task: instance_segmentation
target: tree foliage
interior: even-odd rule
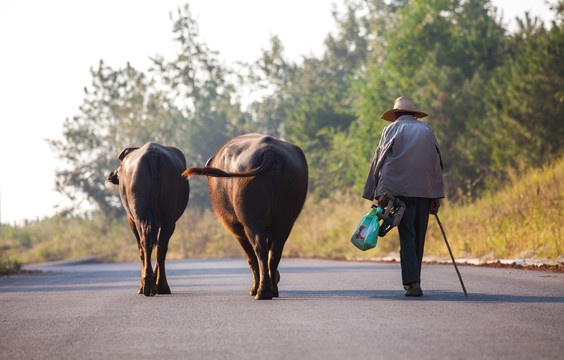
[[[68,165],[67,169],[58,171],[57,189],[75,200],[89,202],[105,213],[112,215],[121,214],[117,189],[108,185],[105,180],[109,172],[120,165],[116,157],[123,148],[142,145],[151,141],[180,148],[185,154],[188,166],[201,166],[225,141],[234,136],[253,129],[245,125],[248,120],[237,100],[231,70],[221,65],[217,57],[199,38],[198,28],[187,5],[172,16],[173,32],[180,49],[178,58],[168,61],[159,56],[153,59],[154,65],[148,73],[140,72],[128,64],[122,69],[112,69],[101,61],[97,69],[92,70],[92,85],[86,89],[83,104],[78,115],[66,120],[64,124],[63,140],[50,141],[55,152]],[[199,183],[191,187],[191,203],[209,205],[206,184]]]
[[[363,185],[369,164],[383,127],[388,124],[379,117],[400,94],[412,97],[420,109],[430,114],[425,120],[433,127],[442,150],[449,197],[455,198],[463,194],[475,194],[503,180],[508,166],[514,166],[520,158],[531,166],[546,163],[563,152],[564,144],[564,68],[562,63],[564,44],[562,0],[555,2],[556,21],[548,27],[527,15],[519,20],[520,30],[512,34],[502,25],[490,0],[345,0],[343,11],[334,11],[336,31],[327,35],[323,55],[304,57],[298,64],[286,59],[282,42],[275,35],[257,60],[250,64],[227,66],[200,38],[198,26],[187,5],[172,15],[174,39],[178,45],[178,54],[173,60],[155,56],[153,67],[144,73],[127,64],[123,69],[113,69],[101,62],[92,72],[92,85],[85,90],[84,101],[78,114],[65,122],[62,141],[50,141],[56,153],[69,166],[58,173],[57,188],[72,197],[85,198],[104,212],[114,214],[119,206],[116,190],[105,185],[105,175],[119,164],[115,157],[125,146],[139,146],[148,141],[177,146],[185,153],[189,166],[200,166],[227,140],[242,133],[263,132],[296,143],[304,149],[310,168],[310,192],[317,198],[331,197],[334,192],[359,192]],[[192,187],[190,204],[207,205],[207,186],[202,182]]]
[[[80,113],[64,122],[63,140],[49,141],[52,147],[61,159],[68,163],[68,168],[57,172],[57,189],[77,201],[86,201],[97,205],[100,210],[111,215],[117,215],[116,209],[119,205],[119,200],[115,192],[109,191],[105,181],[109,172],[118,165],[117,155],[123,148],[144,143],[150,140],[163,141],[167,131],[159,127],[154,115],[160,118],[166,116],[162,111],[161,96],[149,92],[151,82],[141,73],[128,64],[124,69],[114,70],[100,61],[98,67],[91,70],[93,80],[91,86],[84,89],[84,101],[80,108]]]
[[[546,163],[560,154],[564,148],[564,67],[562,63],[564,56],[564,28],[560,25],[555,25],[549,30],[533,22],[527,17],[525,22],[521,22],[521,31],[515,35],[516,44],[515,55],[499,68],[495,81],[491,81],[489,107],[495,136],[490,140],[492,168],[499,172],[508,164],[515,166],[517,160],[522,159],[527,165],[535,167]]]

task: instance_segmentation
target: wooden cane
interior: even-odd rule
[[[437,214],[434,214],[436,218],[438,224],[442,233],[449,252],[451,258],[453,263],[460,282],[463,290],[466,297],[468,297],[467,291],[466,290],[462,279],[458,269],[454,258],[450,247],[446,237],[446,235],[444,231],[441,223]]]

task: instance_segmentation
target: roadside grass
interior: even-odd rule
[[[439,215],[455,257],[478,258],[485,260],[503,259],[562,260],[564,248],[564,156],[551,164],[539,169],[510,171],[510,180],[505,187],[476,199],[465,199],[457,204],[444,200]],[[99,255],[104,262],[139,262],[139,254],[136,242],[125,217],[109,219],[101,213],[91,218],[71,218],[55,217],[14,226],[3,224],[0,228],[0,272],[18,271],[22,264]],[[393,229],[383,238],[379,238],[377,247],[363,253],[350,243],[350,239],[362,217],[370,210],[371,203],[357,195],[339,194],[316,202],[309,198],[285,246],[284,256],[314,258],[366,260],[398,256],[399,248],[397,229]],[[246,256],[235,238],[224,229],[212,210],[198,210],[189,206],[179,222],[169,244],[168,259],[237,257]],[[431,216],[428,229],[425,255],[440,258],[448,258],[448,252],[436,221]]]
[[[102,215],[98,215],[92,218],[75,218],[53,217],[39,221],[27,222],[23,225],[3,225],[0,229],[0,245],[5,257],[10,258],[16,258],[22,263],[29,263],[102,255],[113,261],[126,261],[130,259],[129,255],[124,252],[124,248],[128,247],[130,232],[126,219],[124,224],[119,224],[119,219],[109,220]]]
[[[551,164],[539,169],[525,170],[511,169],[509,184],[500,190],[488,194],[474,201],[468,199],[461,204],[451,204],[447,202],[439,214],[453,251],[461,256],[489,259],[521,259],[556,260],[564,254],[564,156]],[[441,245],[432,240],[425,251],[434,254],[448,256],[447,250],[441,251]],[[428,236],[433,239],[441,237],[439,228],[430,226]]]
[[[9,225],[3,224],[0,228],[0,264],[6,264],[6,269],[15,264],[23,264],[94,256],[98,256],[100,261],[113,262],[136,262],[140,260],[136,239],[131,231],[126,216],[111,220],[101,213],[91,218],[72,218],[54,217],[38,221],[28,222],[23,225]],[[212,210],[203,211],[188,209],[177,223],[176,230],[170,240],[167,259],[234,257],[245,256],[236,240],[220,224]],[[155,255],[153,251],[153,262]]]
[[[399,249],[399,242],[395,228],[383,238],[379,238],[376,248],[365,251],[358,250],[350,241],[352,236],[363,216],[371,210],[371,202],[363,199],[359,196],[354,196],[336,193],[333,199],[324,199],[316,203],[308,199],[300,216],[297,221],[285,247],[284,256],[295,257],[343,259],[371,259],[387,256],[391,253],[397,253]]]
[[[455,257],[478,258],[483,260],[508,259],[548,260],[555,261],[564,256],[564,156],[539,169],[510,169],[508,182],[505,187],[488,193],[477,199],[464,199],[456,204],[443,199],[439,215],[451,248]],[[370,209],[370,203],[357,196],[338,194],[333,198],[314,203],[309,200],[296,224],[285,249],[286,256],[294,256],[349,259],[372,259],[398,255],[399,245],[397,229],[392,229],[384,238],[379,238],[377,248],[363,252],[350,245],[350,238],[361,219]],[[424,255],[442,259],[449,259],[448,250],[435,218],[430,216]]]
[[[455,257],[476,258],[485,261],[499,259],[519,259],[561,261],[564,254],[564,156],[539,169],[510,169],[508,184],[499,190],[490,192],[477,199],[466,199],[455,204],[443,199],[439,215],[451,248]],[[370,202],[358,197],[338,194],[332,199],[326,199],[315,204],[308,201],[291,235],[285,250],[286,256],[296,256],[347,259],[378,259],[390,256],[398,257],[399,245],[397,229],[392,229],[385,237],[379,238],[377,248],[363,252],[354,247],[349,240],[361,219],[370,209]],[[424,255],[442,259],[449,259],[448,250],[435,218],[430,216]]]
[[[14,273],[20,271],[22,265],[17,259],[4,257],[0,252],[0,275],[2,275]]]
[[[199,210],[201,209],[191,209],[189,205],[186,211],[177,224],[175,232],[170,240],[169,245],[168,259],[205,258],[245,257],[245,253],[235,238],[225,229],[211,209]]]

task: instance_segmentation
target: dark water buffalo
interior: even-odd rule
[[[187,205],[189,196],[189,184],[181,174],[186,168],[185,158],[181,151],[173,147],[168,147],[153,143],[148,143],[140,148],[126,148],[117,156],[122,162],[119,168],[111,173],[108,178],[110,182],[119,186],[121,199],[129,220],[129,225],[137,240],[142,266],[142,275],[139,293],[148,296],[159,294],[170,294],[170,289],[167,282],[165,268],[165,261],[169,240],[174,231],[176,222],[183,213]],[[156,264],[153,272],[151,263],[151,251],[156,245]]]
[[[279,275],[277,270],[285,243],[305,201],[308,184],[308,169],[305,157],[301,149],[296,146],[271,137],[257,134],[250,134],[235,138],[223,145],[204,167],[190,168],[183,173],[188,178],[193,175],[205,175],[209,177],[209,189],[213,207],[218,217],[224,225],[237,239],[246,253],[253,273],[253,284],[251,288],[251,295],[256,295],[256,299],[270,299],[278,296],[278,285]]]

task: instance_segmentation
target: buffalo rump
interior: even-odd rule
[[[109,175],[108,179],[111,183],[119,185],[121,199],[128,218],[130,227],[137,240],[142,267],[141,285],[138,292],[147,296],[171,293],[167,282],[165,270],[165,261],[169,240],[174,231],[176,222],[182,215],[187,205],[189,197],[189,183],[182,177],[182,173],[186,168],[186,160],[181,151],[173,147],[164,146],[154,143],[148,143],[140,148],[126,148],[117,156],[122,161],[120,167]],[[156,247],[156,264],[153,271],[151,263],[151,254],[153,247]]]

